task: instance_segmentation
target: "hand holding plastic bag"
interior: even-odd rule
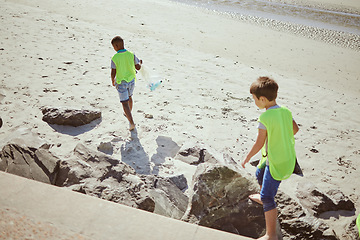
[[[162,82],[161,77],[158,76],[153,73],[154,74],[150,74],[146,67],[142,66],[139,72],[141,72],[140,73],[147,83],[147,88],[151,90],[149,91],[154,91]]]

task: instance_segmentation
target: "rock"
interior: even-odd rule
[[[299,199],[301,204],[310,212],[315,216],[318,216],[323,213],[330,211],[336,211],[343,210],[352,211],[355,207],[353,202],[346,197],[345,197],[343,193],[338,190],[329,191],[329,195],[316,188],[312,183],[303,184],[298,186],[297,192],[297,196]]]
[[[326,193],[333,202],[335,205],[337,210],[341,210],[352,211],[355,209],[355,206],[353,202],[339,190],[337,189],[332,189],[328,191]]]
[[[137,174],[133,168],[126,164],[120,161],[100,152],[91,150],[79,143],[74,150],[73,155],[67,160],[61,163],[56,185],[66,187],[82,193],[129,206],[152,212],[166,216],[180,219],[185,212],[188,199],[173,183],[166,179],[157,176]]]
[[[298,219],[307,215],[303,208],[298,202],[291,198],[279,189],[275,197],[275,201],[277,205],[278,209],[278,218],[281,220]]]
[[[50,124],[67,125],[76,127],[87,124],[91,122],[96,119],[101,118],[101,112],[96,110],[73,109],[61,108],[49,107],[45,107],[41,109],[43,114],[44,114],[42,120]]]
[[[187,180],[184,175],[185,174],[182,174],[180,175],[169,177],[170,181],[172,181],[179,189],[183,191],[187,189],[188,187]]]
[[[203,164],[198,166],[198,172],[195,177],[193,190],[193,194],[190,200],[186,217],[189,222],[195,223],[204,226],[255,238],[262,236],[265,232],[265,221],[262,206],[249,200],[248,196],[259,191],[257,184],[254,179],[248,179],[240,174],[224,166],[209,164]]]
[[[206,149],[201,149],[197,147],[192,147],[194,148],[189,148],[183,149],[181,150],[176,158],[182,161],[191,165],[197,165],[204,162],[204,153]]]
[[[112,155],[113,153],[113,147],[111,143],[112,142],[101,142],[98,147],[97,149],[102,152],[108,154]]]
[[[31,148],[24,146],[15,142],[16,143],[11,143],[4,146],[0,154],[0,170],[6,172],[45,183],[54,184],[57,176],[60,160],[49,152],[49,150],[45,149],[41,149]]]
[[[185,213],[188,203],[188,197],[185,196],[182,191],[175,186],[170,180],[163,179],[156,176],[148,176],[148,178],[155,178],[155,183],[154,188],[150,190],[150,195],[154,198],[155,204],[155,208],[154,213],[155,213],[177,219],[181,219]]]
[[[315,239],[334,240],[338,239],[335,233],[331,230],[327,224],[316,218],[311,215],[307,214],[307,212],[296,200],[291,198],[282,191],[278,190],[275,200],[277,204],[278,212],[278,219],[279,219],[284,239],[300,239]]]
[[[329,229],[328,225],[324,223],[313,217],[303,217],[301,218],[295,218],[281,221],[281,225],[284,235],[284,239],[290,239],[295,240],[310,239],[333,240],[337,240],[339,239],[334,232]]]
[[[154,199],[148,196],[144,198],[137,201],[136,204],[137,204],[139,209],[145,210],[151,212],[155,212],[155,203]]]
[[[145,118],[149,119],[153,119],[153,115],[151,114],[145,114]]]
[[[218,162],[215,156],[211,153],[204,146],[200,146],[196,145],[197,146],[191,147],[183,146],[179,151],[175,158],[191,165],[198,165],[205,162],[217,163]]]

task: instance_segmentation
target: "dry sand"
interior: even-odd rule
[[[9,134],[21,128],[28,128],[46,142],[53,144],[52,152],[60,157],[67,157],[78,142],[84,143],[95,148],[102,142],[111,142],[114,148],[114,156],[132,165],[138,172],[150,174],[171,175],[184,173],[190,180],[193,168],[172,159],[177,149],[185,144],[202,143],[221,153],[228,153],[239,162],[245,156],[257,135],[256,121],[261,112],[256,107],[249,96],[249,85],[260,75],[272,76],[280,85],[278,103],[291,109],[301,129],[296,136],[296,148],[299,162],[305,174],[303,178],[295,176],[283,182],[280,189],[293,196],[297,186],[305,182],[312,182],[322,190],[339,189],[353,200],[356,207],[360,207],[360,169],[358,162],[360,155],[360,121],[359,98],[360,50],[343,47],[246,22],[228,16],[165,0],[132,0],[88,1],[0,0],[0,53],[1,57],[0,112],[4,124],[0,131],[0,148],[4,145]],[[126,47],[144,61],[144,67],[154,76],[159,76],[163,81],[162,85],[152,93],[146,87],[146,80],[139,74],[134,96],[134,119],[138,129],[131,134],[127,129],[128,124],[122,113],[116,90],[111,86],[110,71],[110,60],[114,52],[109,41],[117,34],[126,40]],[[102,110],[102,120],[79,128],[51,126],[42,121],[41,106],[94,107]],[[340,236],[346,232],[345,228],[353,219],[354,215],[334,213],[324,219],[332,225]],[[358,0],[333,3],[359,9]],[[253,167],[247,166],[248,171],[254,171]]]

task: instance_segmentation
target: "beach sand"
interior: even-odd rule
[[[44,141],[55,145],[50,150],[61,158],[67,157],[78,143],[83,143],[95,149],[102,142],[111,142],[114,149],[113,156],[125,161],[141,173],[169,176],[184,173],[189,181],[195,168],[173,160],[174,151],[185,144],[203,144],[219,152],[228,154],[240,163],[255,140],[257,132],[257,118],[263,112],[256,108],[249,93],[249,86],[258,76],[271,76],[279,83],[278,104],[288,106],[301,129],[295,137],[297,156],[305,177],[294,176],[282,183],[280,189],[292,196],[296,194],[296,188],[304,183],[312,182],[321,190],[339,189],[354,202],[359,215],[360,198],[360,168],[357,164],[360,156],[360,94],[360,50],[341,46],[284,31],[277,31],[265,26],[233,18],[228,15],[165,0],[111,0],[104,3],[100,1],[47,1],[1,0],[0,29],[1,33],[0,50],[1,59],[0,112],[3,123],[0,133],[0,147],[4,146],[9,135],[23,128],[28,128]],[[143,60],[145,70],[164,81],[153,93],[146,88],[147,80],[139,74],[134,95],[134,107],[133,114],[137,129],[131,134],[115,89],[111,84],[110,73],[110,59],[114,53],[110,41],[116,34],[125,38],[125,46]],[[74,108],[96,108],[102,110],[102,119],[84,128],[68,128],[49,125],[42,120],[42,106],[62,106]],[[336,213],[323,219],[341,236],[346,233],[346,227],[355,217]],[[328,8],[342,7],[360,10],[358,1],[332,1]],[[123,150],[129,147],[136,147],[137,151],[133,156],[125,156]],[[309,2],[327,6],[327,1],[314,0]],[[161,161],[155,157],[161,149]],[[255,168],[247,166],[248,171],[253,172]],[[162,151],[160,146],[167,146]]]

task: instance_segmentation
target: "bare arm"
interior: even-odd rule
[[[112,85],[115,86],[115,81],[116,73],[116,69],[112,68],[111,71],[111,75]]]
[[[139,62],[139,64],[135,64],[136,71],[137,69],[139,71],[141,69],[142,61],[141,59]]]
[[[249,153],[248,153],[246,157],[241,163],[242,167],[245,168],[245,164],[249,162],[252,157],[259,152],[264,145],[266,140],[267,135],[267,131],[263,129],[258,129],[258,135],[256,141],[253,146]]]
[[[296,122],[293,120],[293,130],[294,136],[299,130],[299,128]]]

